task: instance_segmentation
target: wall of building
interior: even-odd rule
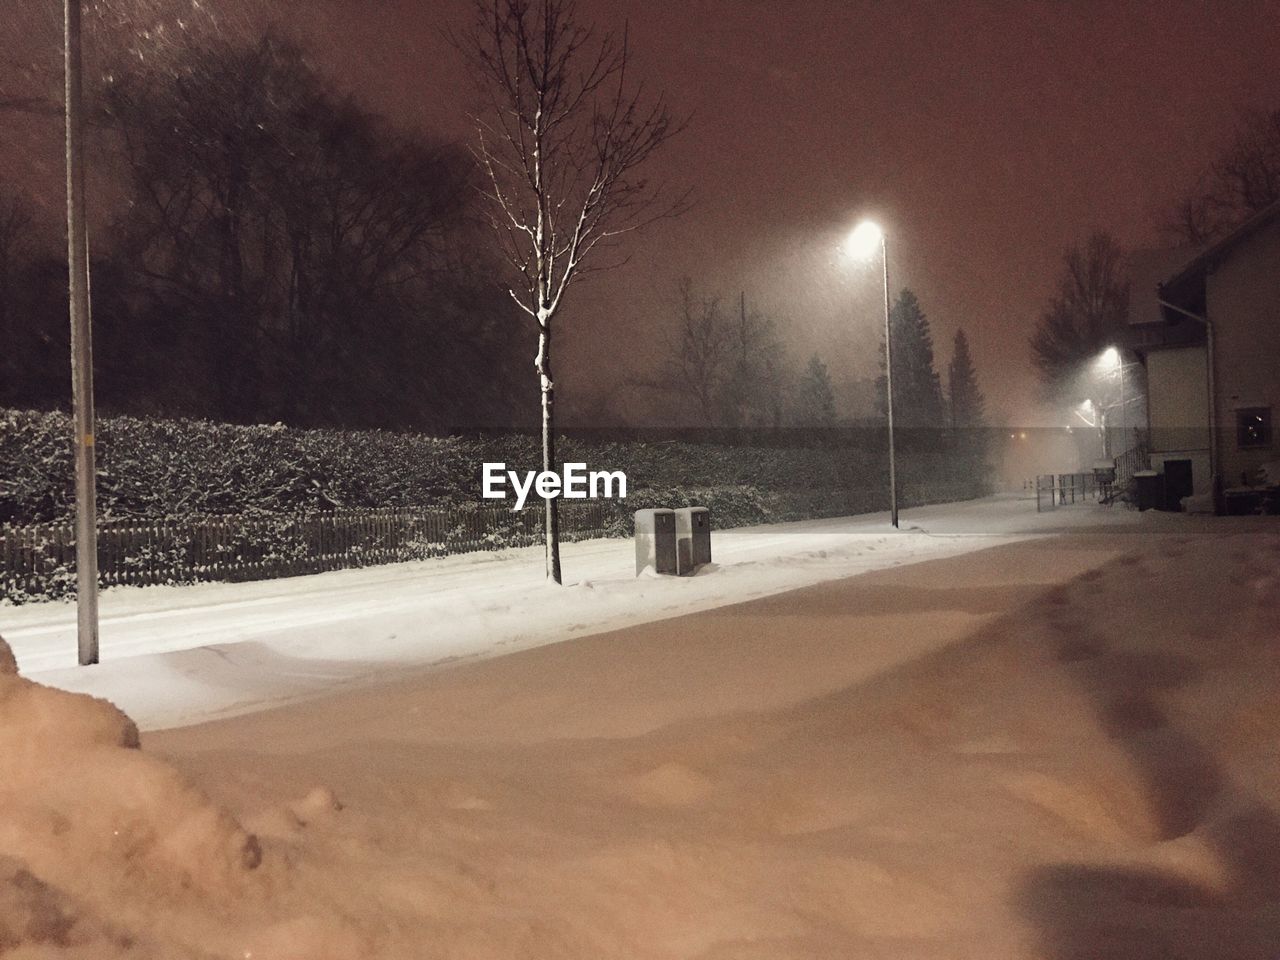
[[[1208,376],[1205,347],[1196,346],[1153,350],[1147,357],[1148,409],[1152,468],[1162,470],[1164,460],[1192,460],[1194,491],[1198,494],[1211,492]]]
[[[1207,279],[1207,313],[1215,328],[1215,376],[1217,393],[1219,468],[1224,488],[1236,486],[1265,462],[1280,460],[1280,449],[1274,436],[1280,424],[1280,219],[1255,235],[1238,245]],[[1237,438],[1237,410],[1252,407],[1271,407],[1273,441],[1264,448],[1240,449]]]

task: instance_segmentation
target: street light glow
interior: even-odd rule
[[[880,226],[871,220],[863,220],[850,234],[847,245],[851,254],[860,259],[869,259],[880,246],[883,238],[883,232]]]
[[[1101,363],[1108,368],[1118,368],[1121,363],[1121,359],[1120,354],[1116,347],[1112,346],[1107,348],[1101,355]]]

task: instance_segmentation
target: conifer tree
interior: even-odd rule
[[[963,329],[958,329],[954,338],[952,358],[948,368],[948,397],[953,438],[950,455],[953,476],[984,487],[990,475],[986,457],[988,451],[985,415],[985,400],[980,389],[967,338]]]
[[[951,426],[959,431],[985,426],[985,401],[977,382],[977,377],[966,335],[962,327],[955,334],[952,357],[948,371],[948,386]]]
[[[933,345],[929,323],[915,294],[905,288],[890,310],[890,326],[893,338],[893,392],[895,427],[905,429],[936,428],[944,422],[945,411],[941,382],[935,367]],[[883,369],[878,380],[878,410],[885,414],[885,379]],[[883,337],[880,350],[883,357]]]

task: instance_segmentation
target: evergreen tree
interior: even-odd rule
[[[949,456],[952,476],[985,488],[990,471],[987,461],[987,439],[985,427],[985,401],[978,384],[977,377],[967,339],[963,329],[958,329],[954,339],[952,358],[948,370],[948,394],[953,440]]]
[[[800,425],[811,427],[833,427],[836,422],[835,400],[829,373],[827,367],[816,353],[810,360],[797,386],[796,395],[796,409],[797,419]]]
[[[983,427],[985,423],[985,401],[979,387],[966,335],[961,327],[956,333],[953,346],[953,353],[948,372],[949,401],[952,427],[959,430]]]
[[[938,427],[944,420],[945,407],[941,382],[935,367],[933,345],[929,323],[916,296],[910,290],[904,289],[890,310],[890,327],[893,339],[893,393],[895,426],[905,429]],[[885,414],[885,379],[883,370],[878,381],[878,410]],[[880,350],[883,357],[883,337]]]

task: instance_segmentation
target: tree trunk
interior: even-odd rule
[[[543,471],[552,472],[556,470],[554,415],[554,384],[551,367],[549,319],[541,327],[539,333],[539,348],[536,365],[539,376],[541,394]],[[552,497],[544,500],[545,509],[544,526],[546,550],[546,576],[558,584],[562,583],[559,536],[558,498]]]

